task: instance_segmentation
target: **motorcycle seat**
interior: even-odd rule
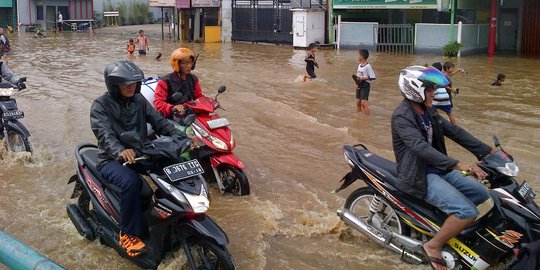
[[[121,193],[120,188],[109,181],[101,175],[97,168],[97,159],[98,149],[88,149],[80,154],[86,166],[94,176],[96,176],[100,182],[101,182],[110,190],[117,195]],[[143,183],[141,193],[142,198],[149,198],[153,195],[153,191],[144,178]]]
[[[359,159],[371,172],[376,173],[381,177],[387,182],[393,186],[395,186],[397,179],[397,167],[396,163],[379,156],[366,149],[355,148],[355,150]]]

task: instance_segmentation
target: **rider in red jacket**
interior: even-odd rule
[[[186,101],[191,101],[203,96],[202,90],[197,77],[190,72],[195,68],[196,58],[192,50],[185,48],[179,48],[172,53],[170,59],[170,63],[173,69],[173,72],[161,78],[158,83],[155,91],[154,100],[154,107],[165,117],[172,117],[174,112],[184,113],[184,106],[181,104],[175,104],[172,100],[172,95],[178,92],[182,93]]]

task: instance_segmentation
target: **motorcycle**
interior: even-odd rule
[[[24,117],[24,112],[19,110],[15,99],[11,97],[20,90],[25,89],[24,84],[27,78],[21,78],[18,85],[23,86],[23,87],[15,86],[8,83],[0,83],[0,113],[1,117],[0,126],[1,131],[0,138],[3,139],[5,147],[12,152],[33,152],[33,148],[29,139],[30,135],[28,129],[18,120]]]
[[[356,189],[347,198],[343,209],[337,211],[338,216],[347,224],[380,245],[401,255],[403,261],[414,264],[429,263],[421,250],[421,245],[437,233],[447,217],[445,213],[421,200],[399,191],[395,186],[397,179],[397,171],[395,163],[374,154],[363,145],[359,144],[354,146],[344,145],[343,150],[345,160],[351,168],[350,172],[341,179],[343,183],[335,192],[345,189],[359,178],[369,186]],[[495,146],[499,148],[498,151],[483,158],[478,164],[489,175],[484,182],[490,189],[491,205],[477,217],[476,221],[457,236],[449,240],[443,248],[442,257],[450,269],[473,269],[482,270],[498,263],[507,263],[514,258],[514,249],[520,248],[524,244],[540,239],[540,209],[534,201],[535,192],[527,182],[519,184],[515,178],[519,170],[512,156],[503,150],[498,139],[494,137]]]
[[[228,119],[221,117],[214,112],[219,108],[223,109],[217,99],[219,95],[227,90],[225,86],[221,86],[218,90],[217,95],[213,98],[209,98],[204,96],[192,101],[187,102],[181,93],[175,93],[172,98],[176,104],[184,104],[185,109],[185,115],[173,118],[174,122],[181,124],[176,126],[187,134],[197,137],[199,143],[197,148],[190,152],[191,157],[196,158],[201,164],[205,170],[204,178],[209,182],[215,182],[222,193],[229,192],[236,196],[250,195],[250,188],[248,179],[244,171],[245,165],[232,151],[236,145],[233,134],[230,128]],[[157,86],[158,79],[147,78],[141,88],[141,94],[153,105],[155,87]],[[183,116],[192,114],[196,114],[196,121],[190,125],[186,125],[182,123]]]
[[[125,132],[120,137],[120,141],[136,150],[138,158],[135,160],[146,169],[145,175],[149,178],[155,187],[154,191],[144,178],[141,192],[142,202],[141,214],[148,225],[147,235],[142,237],[147,248],[147,252],[131,258],[119,243],[120,217],[119,188],[101,176],[96,167],[98,150],[96,145],[86,143],[78,146],[75,153],[78,165],[76,174],[71,177],[67,184],[76,182],[71,198],[77,199],[77,203],[67,205],[67,213],[80,235],[92,241],[99,238],[101,244],[114,248],[122,257],[126,257],[140,267],[147,269],[156,269],[167,253],[182,249],[188,259],[183,268],[212,270],[217,269],[235,269],[235,265],[227,247],[229,241],[227,235],[210,217],[205,214],[209,207],[208,190],[206,182],[202,176],[203,169],[197,160],[186,160],[181,155],[191,147],[190,140],[164,136],[145,144],[141,143],[135,132]]]

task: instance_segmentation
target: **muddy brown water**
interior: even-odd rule
[[[377,75],[369,101],[372,115],[368,117],[355,112],[354,90],[350,76],[357,67],[357,53],[353,51],[322,50],[317,53],[319,79],[311,82],[302,82],[297,79],[305,71],[304,52],[288,46],[242,44],[183,44],[201,55],[194,73],[200,78],[204,93],[212,96],[220,85],[227,85],[227,92],[219,97],[226,110],[218,113],[230,119],[237,142],[235,152],[246,164],[252,192],[248,197],[221,196],[212,188],[213,199],[209,213],[230,237],[229,249],[240,269],[417,269],[400,261],[398,255],[389,252],[362,237],[353,237],[350,230],[336,217],[336,210],[342,206],[346,196],[361,184],[356,184],[335,196],[329,193],[348,169],[343,159],[341,149],[343,144],[363,143],[380,155],[393,160],[390,136],[390,117],[393,109],[402,99],[397,89],[398,70],[408,65],[430,63],[443,60],[437,56],[413,55],[399,56],[373,52],[369,59]],[[24,123],[31,132],[36,154],[30,162],[3,154],[0,163],[0,228],[69,269],[132,269],[136,267],[113,250],[79,236],[64,210],[73,187],[65,184],[75,170],[74,148],[79,143],[96,141],[89,127],[89,109],[92,101],[105,91],[103,71],[105,65],[115,59],[126,59],[127,40],[135,35],[135,30],[99,31],[94,37],[86,33],[68,33],[44,39],[33,39],[31,34],[23,33],[11,37],[13,52],[9,57],[9,65],[17,74],[28,77],[28,89],[16,95],[19,106],[25,113]],[[462,90],[455,100],[455,111],[459,124],[490,144],[492,134],[497,134],[507,150],[516,158],[521,170],[519,178],[527,180],[540,191],[540,174],[534,166],[540,162],[540,106],[537,76],[540,66],[538,59],[499,56],[492,58],[473,56],[455,60],[470,73],[466,76],[462,74],[454,76],[454,84]],[[156,41],[158,34],[148,31],[151,39],[149,56],[131,58],[150,76],[164,75],[170,71],[167,55],[180,44]],[[184,263],[179,256],[168,256],[159,269],[178,269]],[[450,154],[461,160],[473,161],[473,156],[450,142]],[[502,87],[490,87],[498,72],[505,72],[507,80]],[[165,54],[161,62],[152,58],[158,52]]]

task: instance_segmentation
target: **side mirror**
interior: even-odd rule
[[[500,147],[500,142],[498,138],[496,138],[498,137],[494,135],[493,138],[494,143],[495,147]]]
[[[220,94],[226,91],[226,86],[220,86],[218,89],[218,93],[220,93]]]
[[[183,103],[183,101],[184,97],[182,93],[178,92],[177,92],[173,94],[172,97],[171,96],[173,102],[177,104]]]
[[[190,114],[186,116],[182,121],[184,126],[190,126],[194,122],[196,118],[196,114]]]
[[[120,138],[120,142],[129,146],[132,146],[137,147],[142,143],[142,139],[139,136],[137,132],[133,131],[129,131],[121,133]]]

